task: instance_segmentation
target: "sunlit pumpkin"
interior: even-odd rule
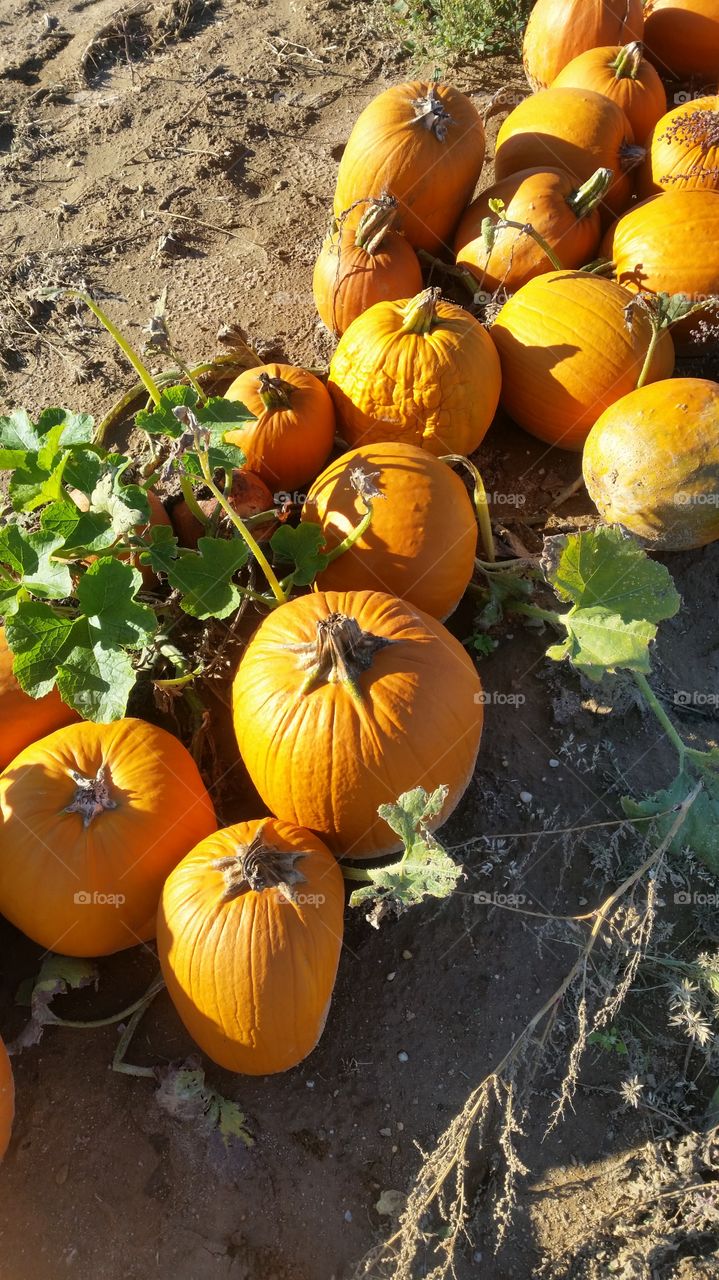
[[[58,728],[77,720],[77,714],[63,702],[55,688],[44,697],[36,699],[25,693],[12,671],[13,665],[13,656],[8,647],[4,628],[0,627],[0,770],[4,769],[24,747]]]
[[[169,871],[197,841],[216,829],[212,804],[189,751],[167,731],[130,717],[107,725],[84,722],[62,728],[23,750],[0,776],[0,814],[3,822],[0,867],[0,912],[43,948],[77,956],[104,956],[154,936],[154,920],[161,887]]]
[[[9,1056],[2,1040],[0,1037],[0,1163],[7,1150],[10,1141],[15,1111],[15,1096],[13,1074]]]
[[[648,316],[637,311],[629,320],[624,312],[631,297],[623,288],[610,280],[580,272],[551,272],[529,282],[505,303],[491,331],[500,356],[503,376],[502,405],[517,423],[540,439],[564,449],[579,450],[602,412],[635,387],[648,353],[651,331]],[[674,366],[674,348],[669,334],[662,333],[650,366],[649,378],[654,380],[671,376]]]
[[[398,849],[397,836],[377,813],[378,805],[395,801],[403,792],[420,785],[430,792],[442,784],[448,785],[447,802],[435,822],[443,821],[457,805],[472,776],[482,731],[481,683],[467,652],[439,621],[394,596],[375,591],[317,592],[290,600],[264,619],[244,652],[233,686],[233,719],[240,752],[252,780],[266,806],[282,820],[314,830],[336,854],[355,858],[380,856]]]
[[[372,100],[356,120],[340,162],[334,204],[336,218],[360,200],[388,193],[399,201],[399,227],[411,244],[434,252],[451,244],[452,233],[473,192],[483,164],[485,152],[485,134],[482,119],[470,99],[456,89],[440,84],[415,81],[391,87]]]
[[[469,454],[477,448],[493,420],[500,391],[500,368],[491,339],[481,324],[460,306],[440,299],[439,289],[429,289],[409,300],[379,303],[357,318],[343,335],[331,360],[328,386],[336,407],[339,434],[351,446],[395,440],[418,445],[437,455],[449,453]]]
[[[247,469],[258,474],[272,493],[293,492],[313,479],[325,463],[333,445],[335,423],[332,402],[323,383],[307,370],[281,363],[270,364],[246,370],[236,378],[225,393],[226,398],[244,404],[256,419],[226,434],[226,440],[244,450]]]
[[[294,1067],[311,1052],[322,1034],[332,995],[343,936],[344,881],[335,858],[315,834],[272,818],[264,818],[221,829],[200,842],[169,875],[160,900],[157,925],[158,953],[169,994],[187,1030],[205,1054],[226,1070],[262,1076]]]
[[[367,480],[380,496],[372,499],[372,520],[367,530],[353,545],[317,576],[319,590],[377,590],[398,595],[437,618],[445,618],[455,609],[473,575],[477,538],[477,521],[465,485],[450,467],[419,447],[404,443],[384,442],[354,449],[331,462],[310,488],[302,515],[303,521],[321,524],[328,550],[338,547],[367,511],[362,496]]]
[[[547,87],[567,64],[583,52],[600,46],[619,45],[642,38],[644,23],[642,0],[537,0],[529,18],[523,42],[523,58],[525,70],[530,83],[535,90]]]
[[[587,489],[605,522],[625,526],[655,550],[680,550],[699,547],[719,538],[719,384],[704,379],[683,378],[657,382],[628,394],[609,408],[597,421],[586,440],[583,458],[583,472]]]
[[[663,116],[647,141],[647,155],[638,175],[637,185],[640,196],[649,196],[664,190],[670,191],[705,190],[719,191],[719,97],[712,95],[682,104]]]
[[[623,46],[614,45],[594,48],[585,51],[565,66],[553,82],[552,88],[567,87],[589,89],[600,93],[614,101],[625,113],[637,142],[643,144],[654,126],[667,109],[666,92],[657,70],[644,55],[642,43],[636,41]]]
[[[669,74],[681,79],[687,77],[704,77],[710,82],[716,81],[719,64],[719,0],[645,0],[645,42],[647,51],[663,75]]]
[[[573,177],[562,169],[531,169],[520,171],[487,189],[470,205],[459,225],[455,239],[457,263],[471,271],[482,289],[491,294],[502,287],[512,294],[532,277],[554,269],[550,259],[532,236],[518,229],[507,227],[496,231],[490,248],[485,240],[482,227],[486,217],[496,221],[489,202],[500,200],[505,205],[504,219],[524,225],[530,224],[557,254],[563,266],[576,269],[591,260],[598,248],[601,237],[601,219],[598,207],[612,179],[610,170],[601,169],[580,188]]]

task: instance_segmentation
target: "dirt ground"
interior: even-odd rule
[[[211,1085],[241,1104],[256,1143],[237,1164],[218,1167],[205,1139],[155,1106],[151,1082],[108,1071],[118,1031],[47,1030],[41,1045],[15,1058],[18,1119],[0,1177],[0,1280],[351,1280],[367,1251],[393,1229],[376,1207],[383,1190],[406,1193],[444,1128],[567,972],[573,947],[522,914],[474,902],[475,892],[520,893],[536,911],[568,915],[601,901],[618,876],[609,837],[552,834],[557,829],[617,820],[620,794],[650,790],[671,778],[672,755],[658,731],[620,687],[594,693],[544,659],[547,636],[518,626],[480,667],[492,693],[476,777],[443,837],[467,868],[462,890],[445,906],[418,909],[376,931],[356,912],[349,915],[338,982],[324,1037],[306,1063],[281,1077],[246,1080],[207,1066]],[[83,283],[116,296],[111,313],[136,341],[165,285],[173,336],[190,359],[213,353],[222,326],[239,325],[259,352],[322,368],[332,348],[311,301],[311,269],[329,214],[337,161],[355,116],[376,92],[414,70],[370,4],[345,0],[128,4],[120,35],[107,27],[119,8],[114,0],[0,0],[2,92],[0,104],[0,372],[5,406],[63,404],[101,415],[131,380],[121,358],[81,306],[28,299],[42,285]],[[559,1080],[569,1017],[556,1028],[558,1072],[542,1069],[533,1085],[514,1228],[498,1254],[490,1202],[501,1168],[498,1146],[469,1147],[470,1215],[457,1263],[457,1280],[596,1279],[607,1276],[694,1280],[719,1274],[718,1235],[693,1221],[681,1188],[695,1184],[716,1193],[717,1149],[690,1134],[716,1083],[702,1075],[703,1056],[668,1025],[664,994],[644,980],[627,1014],[628,1058],[592,1047],[567,1121],[541,1140]],[[671,703],[672,691],[719,689],[716,601],[719,543],[703,551],[666,559],[686,603],[678,618],[664,625],[656,654],[657,688]],[[526,513],[539,509],[576,473],[577,458],[546,450],[499,417],[478,457],[499,521],[509,510],[498,495],[520,493]],[[66,998],[63,1017],[101,1017],[135,1000],[153,976],[154,956],[142,948],[101,962],[101,986]],[[15,1002],[17,987],[38,970],[39,950],[0,920],[0,1028],[12,1040],[27,1016]],[[193,1049],[163,994],[140,1026],[130,1058],[148,1064],[185,1058]],[[498,60],[452,70],[453,80],[481,105],[505,82],[524,88],[518,65]],[[692,929],[699,947],[716,944],[716,926],[667,905],[672,948]],[[222,790],[223,818],[257,815],[257,805],[237,770]],[[676,717],[698,746],[718,742],[718,719],[690,705]],[[628,1109],[618,1093],[621,1080],[643,1071],[654,1103]],[[451,625],[461,639],[472,631],[472,607],[466,603]],[[696,1081],[691,1114],[669,1102]],[[567,507],[581,517],[587,498]]]

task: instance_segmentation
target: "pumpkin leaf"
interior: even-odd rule
[[[184,429],[182,424],[174,415],[173,410],[182,404],[195,410],[199,397],[194,388],[180,384],[165,388],[161,393],[159,403],[150,410],[141,410],[135,416],[135,423],[137,427],[153,435],[166,435],[174,439],[182,435]]]
[[[84,718],[99,723],[110,723],[125,716],[129,695],[135,684],[136,676],[129,654],[123,649],[103,641],[96,628],[90,626],[86,618],[80,618],[73,624],[70,649],[64,654],[56,675],[57,687],[63,700]]]
[[[296,566],[291,575],[294,585],[301,586],[309,585],[320,571],[326,567],[330,557],[321,551],[325,541],[324,532],[320,525],[309,522],[302,522],[296,528],[286,524],[279,527],[269,541],[274,554],[278,560],[292,563]]]
[[[589,678],[598,682],[608,672],[618,667],[645,673],[650,671],[649,645],[656,635],[656,625],[646,621],[625,622],[620,615],[604,608],[586,608],[560,616],[568,634],[566,639],[547,648],[547,657],[559,661],[567,656],[576,668]]]
[[[72,502],[64,499],[52,503],[43,510],[40,520],[41,529],[62,539],[59,550],[65,555],[74,555],[79,559],[83,553],[88,554],[101,552],[113,545],[117,538],[108,512],[83,512]]]
[[[655,817],[657,834],[663,839],[673,824],[677,810],[695,788],[698,780],[702,781],[702,789],[687,812],[683,823],[670,846],[671,851],[679,857],[687,847],[706,865],[715,876],[719,877],[719,752],[715,751],[705,753],[692,751],[688,757],[685,767],[669,786],[639,801],[624,796],[622,806],[629,819]]]
[[[50,1007],[54,997],[92,985],[97,989],[99,981],[99,971],[94,961],[51,953],[47,955],[31,988],[29,999],[31,1018],[26,1026],[8,1048],[11,1053],[17,1053],[26,1048],[37,1045],[41,1040],[45,1027],[62,1021]]]
[[[72,593],[72,577],[68,566],[52,558],[62,545],[62,538],[43,530],[33,533],[25,533],[17,525],[11,524],[0,530],[0,563],[10,571],[9,576],[17,575],[25,589],[33,595],[51,599],[63,599]]]
[[[162,525],[153,525],[149,531],[149,543],[145,537],[145,548],[139,555],[140,562],[145,565],[149,565],[155,573],[162,573],[167,575],[178,555],[178,540],[170,527]]]
[[[105,472],[97,483],[90,496],[90,512],[109,516],[112,529],[118,539],[134,532],[137,527],[148,523],[150,518],[150,508],[146,492],[138,485],[122,485],[119,474],[111,472]]]
[[[226,617],[238,607],[240,602],[240,592],[232,580],[233,574],[247,562],[249,553],[246,544],[240,538],[226,539],[216,539],[204,536],[199,539],[197,552],[185,551],[169,564],[166,571],[170,586],[182,593],[181,608],[187,613],[199,619]]]
[[[49,604],[33,601],[24,601],[19,603],[13,615],[6,618],[6,632],[8,644],[14,656],[13,672],[22,689],[32,697],[37,698],[45,696],[54,686],[58,668],[72,644],[73,620],[65,615],[56,612]]]
[[[107,647],[140,648],[156,626],[156,617],[152,609],[136,601],[135,596],[143,584],[140,572],[127,563],[111,557],[102,557],[93,563],[82,576],[77,587],[77,600],[92,630],[97,632],[97,639]]]
[[[206,1082],[205,1073],[197,1058],[193,1057],[180,1064],[171,1064],[158,1070],[158,1088],[155,1096],[159,1106],[170,1115],[195,1126],[203,1135],[209,1135],[211,1145],[215,1142],[219,1156],[240,1157],[255,1144],[255,1139],[247,1126],[245,1114],[236,1103],[216,1091]]]

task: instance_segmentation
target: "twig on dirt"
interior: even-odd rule
[[[229,237],[241,240],[245,238],[236,232],[221,226],[202,221],[192,216],[183,214],[168,210],[156,209],[152,212],[160,216],[179,219],[202,227],[210,230],[222,233]]]

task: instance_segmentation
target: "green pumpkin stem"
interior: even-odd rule
[[[404,308],[403,317],[402,332],[409,333],[424,334],[430,332],[436,322],[436,307],[441,297],[441,290],[435,286],[424,290],[409,301]]]
[[[572,211],[579,220],[589,215],[596,207],[604,197],[613,179],[613,171],[608,168],[599,168],[586,182],[567,196],[566,201]]]
[[[620,80],[625,78],[636,79],[640,69],[643,58],[643,44],[639,41],[633,41],[622,48],[614,61],[610,62],[609,66],[615,73],[616,80]]]
[[[291,901],[295,899],[294,886],[305,882],[306,878],[295,865],[298,860],[307,856],[306,852],[278,849],[264,842],[264,823],[248,846],[239,845],[236,854],[216,860],[212,865],[214,869],[222,871],[225,885],[222,901],[227,903],[248,891],[262,892],[271,888],[278,888],[284,897]]]
[[[65,813],[80,813],[84,828],[88,828],[94,819],[104,812],[118,808],[117,801],[111,797],[109,788],[111,780],[105,764],[103,764],[94,778],[90,778],[74,770],[70,770],[70,775],[76,786],[75,794],[70,804],[64,809]]]
[[[363,215],[358,224],[354,242],[356,246],[365,250],[368,254],[373,255],[378,251],[387,233],[393,226],[396,220],[398,208],[398,202],[394,196],[384,195],[379,198],[371,201],[369,208]]]
[[[272,377],[264,371],[258,375],[259,387],[259,395],[266,410],[286,409],[290,407],[294,388],[290,383],[278,377]]]

